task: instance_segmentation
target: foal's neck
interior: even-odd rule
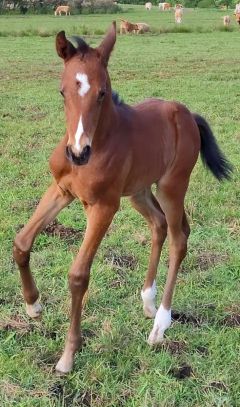
[[[98,123],[93,139],[93,147],[94,149],[98,149],[102,147],[105,143],[110,135],[111,131],[116,124],[118,116],[117,115],[117,110],[114,103],[112,99],[112,93],[111,88],[110,88],[103,103]]]

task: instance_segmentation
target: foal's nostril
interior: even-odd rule
[[[89,145],[88,145],[84,147],[81,154],[82,157],[85,158],[89,159],[91,149]]]

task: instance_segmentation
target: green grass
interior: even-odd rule
[[[150,12],[146,12],[143,6],[138,6],[124,5],[121,12],[116,14],[94,15],[77,15],[57,17],[53,15],[45,15],[6,16],[0,15],[0,36],[31,36],[36,35],[44,37],[54,35],[60,30],[64,29],[71,35],[76,33],[84,35],[102,35],[107,24],[115,19],[119,25],[121,18],[134,22],[144,21],[150,25],[152,33],[177,32],[209,32],[221,30],[228,31],[232,30],[238,32],[239,28],[235,21],[234,10],[223,11],[214,9],[207,10],[201,9],[185,9],[183,17],[183,24],[179,25],[175,24],[173,11],[160,12],[156,5]],[[231,20],[231,24],[229,28],[223,27],[223,16],[229,13]]]
[[[173,308],[197,319],[198,324],[175,322],[167,332],[167,342],[178,341],[179,352],[172,353],[166,349],[151,350],[145,341],[153,323],[143,317],[140,295],[149,256],[149,233],[144,221],[124,199],[109,234],[103,241],[92,268],[89,300],[84,311],[82,324],[85,346],[77,356],[74,372],[64,379],[54,374],[54,365],[61,353],[68,324],[69,294],[67,284],[67,272],[81,241],[70,243],[56,237],[39,236],[32,252],[32,266],[44,304],[44,313],[41,321],[30,321],[25,314],[18,274],[12,260],[12,241],[19,225],[27,222],[36,203],[51,181],[48,159],[54,147],[64,133],[64,117],[62,100],[58,92],[62,61],[57,57],[54,47],[54,37],[31,36],[14,38],[11,33],[31,29],[51,31],[65,29],[68,34],[78,34],[84,24],[88,33],[105,30],[114,17],[110,15],[85,16],[56,19],[52,16],[0,17],[1,27],[9,35],[0,38],[1,52],[0,66],[1,98],[0,112],[1,122],[0,182],[1,186],[0,223],[1,284],[0,293],[1,312],[0,329],[0,405],[5,406],[41,406],[168,407],[239,406],[239,328],[226,325],[226,317],[239,314],[239,237],[240,227],[239,204],[240,195],[239,168],[239,56],[237,49],[239,38],[238,28],[233,24],[233,32],[216,31],[211,28],[221,24],[221,12],[196,10],[186,13],[186,26],[191,28],[190,32],[137,36],[119,36],[109,66],[113,86],[127,103],[134,103],[150,96],[178,100],[205,116],[210,123],[222,148],[235,167],[233,181],[220,184],[203,168],[200,160],[193,172],[186,202],[192,230],[189,242],[189,253],[179,274]],[[147,21],[153,28],[174,26],[172,13],[147,13],[140,7],[132,7],[124,16],[134,21]],[[57,218],[62,224],[84,231],[85,219],[82,207],[76,201]],[[157,283],[159,302],[165,279],[167,258],[167,246],[161,261]],[[184,364],[192,366],[192,376],[181,380],[174,377],[174,370]],[[86,37],[92,45],[99,44],[101,37],[96,35]],[[134,270],[123,260],[132,255]],[[120,257],[123,264],[117,267],[112,262]],[[143,237],[147,238],[147,245],[140,244]]]

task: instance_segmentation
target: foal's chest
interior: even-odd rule
[[[89,163],[82,166],[77,166],[70,163],[66,158],[59,160],[54,159],[54,154],[50,161],[50,167],[52,174],[62,191],[70,192],[72,195],[89,204],[93,204],[98,200],[111,193],[113,188],[117,191],[119,182],[118,181],[115,172],[110,170],[106,172],[106,165],[104,168],[101,162],[97,165]]]

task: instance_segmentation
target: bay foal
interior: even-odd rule
[[[74,355],[81,343],[80,320],[83,297],[88,287],[91,265],[99,245],[119,207],[121,196],[129,196],[133,206],[146,218],[152,233],[152,245],[149,265],[142,291],[143,308],[146,316],[155,319],[148,341],[153,346],[162,340],[164,332],[171,324],[171,303],[178,270],[187,250],[187,241],[190,231],[184,208],[184,199],[188,186],[190,175],[200,152],[206,164],[218,179],[228,178],[231,170],[230,166],[220,151],[206,121],[200,116],[192,113],[184,106],[178,103],[152,99],[147,100],[132,107],[120,102],[112,93],[107,67],[108,61],[116,40],[116,26],[114,22],[99,47],[92,49],[81,38],[77,39],[78,44],[77,49],[67,40],[63,31],[56,36],[56,47],[58,55],[65,61],[60,91],[64,99],[66,119],[66,134],[57,146],[50,159],[50,166],[54,180],[40,202],[35,212],[26,226],[17,234],[14,244],[14,256],[20,271],[27,312],[30,317],[38,317],[43,309],[38,300],[39,294],[29,267],[30,253],[35,238],[58,213],[76,198],[83,202],[87,218],[86,232],[80,249],[69,273],[69,285],[72,297],[71,308],[71,320],[63,354],[56,366],[57,371],[66,373],[72,370]],[[160,307],[156,310],[155,303],[156,287],[155,280],[162,246],[167,234],[169,239],[169,269]],[[151,186],[154,182],[157,186],[157,196],[152,195]]]

